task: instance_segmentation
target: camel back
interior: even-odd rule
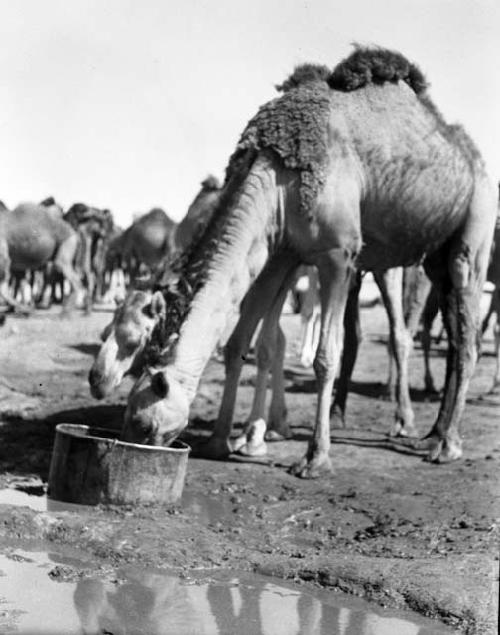
[[[153,208],[148,212],[139,217],[133,224],[137,226],[152,224],[161,224],[170,229],[174,227],[175,223],[162,208]]]
[[[203,283],[207,272],[207,262],[224,238],[224,225],[258,153],[267,150],[277,155],[285,167],[297,171],[300,176],[300,203],[302,212],[311,218],[320,188],[324,183],[329,161],[328,130],[332,109],[337,101],[335,94],[352,93],[374,86],[382,87],[386,83],[394,84],[392,93],[400,82],[406,83],[424,107],[435,118],[435,125],[441,134],[461,150],[466,160],[474,163],[479,154],[470,140],[460,127],[448,126],[427,94],[427,82],[419,69],[400,54],[383,49],[366,49],[358,48],[329,74],[325,66],[303,65],[278,87],[284,94],[262,106],[246,127],[228,164],[223,192],[212,218],[199,240],[193,242],[188,250],[171,264],[170,271],[174,282],[159,285],[165,296],[167,307],[167,314],[164,324],[160,324],[154,333],[149,351],[151,364],[160,356],[170,335],[178,332],[189,310],[192,298]]]

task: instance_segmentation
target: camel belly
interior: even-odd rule
[[[366,269],[375,269],[412,264],[428,254],[436,251],[466,220],[472,187],[461,187],[452,182],[443,183],[441,189],[435,184],[428,184],[424,182],[415,191],[414,196],[409,189],[401,189],[402,195],[365,201],[361,206],[361,229],[363,244],[360,260],[362,267]]]
[[[56,249],[56,245],[52,237],[39,232],[34,228],[25,231],[13,238],[10,234],[8,239],[9,249],[9,254],[12,264],[12,268],[17,270],[24,269],[33,269],[41,267],[47,263],[53,256]]]

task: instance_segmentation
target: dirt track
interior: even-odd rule
[[[500,438],[498,434],[500,395],[488,395],[494,366],[491,333],[486,334],[483,354],[473,379],[463,423],[465,458],[455,464],[436,466],[424,462],[420,456],[391,449],[383,440],[392,422],[393,405],[382,398],[387,370],[386,319],[381,306],[362,313],[364,339],[354,374],[348,408],[348,431],[335,433],[338,442],[331,447],[335,473],[325,480],[307,482],[288,475],[286,468],[304,452],[314,412],[314,380],[311,372],[297,368],[293,344],[299,324],[297,315],[282,319],[290,342],[287,363],[287,402],[294,438],[270,447],[271,463],[213,462],[191,457],[185,491],[207,506],[194,516],[181,508],[99,508],[87,514],[56,517],[27,509],[0,505],[0,547],[12,539],[48,539],[57,543],[71,543],[95,555],[97,563],[139,562],[184,569],[203,567],[251,569],[288,578],[296,578],[363,596],[385,606],[410,608],[471,633],[496,633],[498,565]],[[47,483],[55,423],[64,422],[119,426],[129,384],[123,386],[113,398],[99,404],[89,396],[86,378],[101,330],[112,314],[100,310],[88,318],[78,313],[70,321],[61,319],[56,311],[36,313],[28,319],[10,317],[1,332],[0,435],[0,488],[16,484],[28,490]],[[195,441],[208,434],[217,411],[223,384],[223,368],[217,361],[210,362],[192,411],[192,424],[184,439]],[[423,366],[418,343],[411,362],[412,394],[419,431],[426,432],[437,412],[438,402],[423,393]],[[249,411],[254,373],[250,362],[245,368],[235,419],[242,423]],[[437,386],[442,385],[445,347],[444,343],[435,349],[433,364]]]

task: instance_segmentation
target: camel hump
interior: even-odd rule
[[[211,191],[215,190],[219,190],[221,187],[220,181],[213,175],[209,174],[201,183],[202,188],[205,190]]]
[[[396,83],[400,81],[406,82],[417,95],[425,92],[429,86],[423,74],[417,66],[409,61],[399,52],[377,47],[366,47],[356,46],[355,50],[335,67],[328,79],[329,86],[333,89],[345,91],[353,91],[370,84],[382,84],[388,82]]]
[[[292,89],[297,88],[311,82],[320,81],[327,82],[331,74],[330,69],[324,65],[309,63],[297,65],[292,73],[284,82],[275,86],[276,90],[280,92],[286,92]]]
[[[137,219],[133,224],[140,225],[161,224],[169,228],[174,226],[174,222],[167,214],[162,208],[155,207],[148,212]]]

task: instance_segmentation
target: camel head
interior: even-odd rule
[[[171,331],[165,330],[165,323],[175,322],[177,310],[182,314],[185,309],[183,305],[188,289],[185,281],[166,266],[163,279],[160,275],[157,280],[163,290],[162,294],[164,312],[167,317],[159,323],[152,336],[144,353],[144,372],[134,386],[129,396],[122,436],[125,441],[135,443],[153,445],[169,445],[188,424],[189,407],[190,403],[185,388],[177,378],[170,362],[175,358],[178,336],[176,329]]]
[[[159,446],[168,446],[188,424],[189,406],[188,397],[183,387],[177,379],[170,374],[168,367],[157,371],[148,369],[136,383],[129,396],[122,436],[123,440],[127,442]]]
[[[95,398],[100,399],[106,396],[119,385],[126,374],[142,370],[141,354],[154,328],[165,312],[165,302],[161,292],[134,290],[127,295],[124,301],[115,311],[112,321],[104,330],[101,336],[103,341],[89,374],[90,391]]]

